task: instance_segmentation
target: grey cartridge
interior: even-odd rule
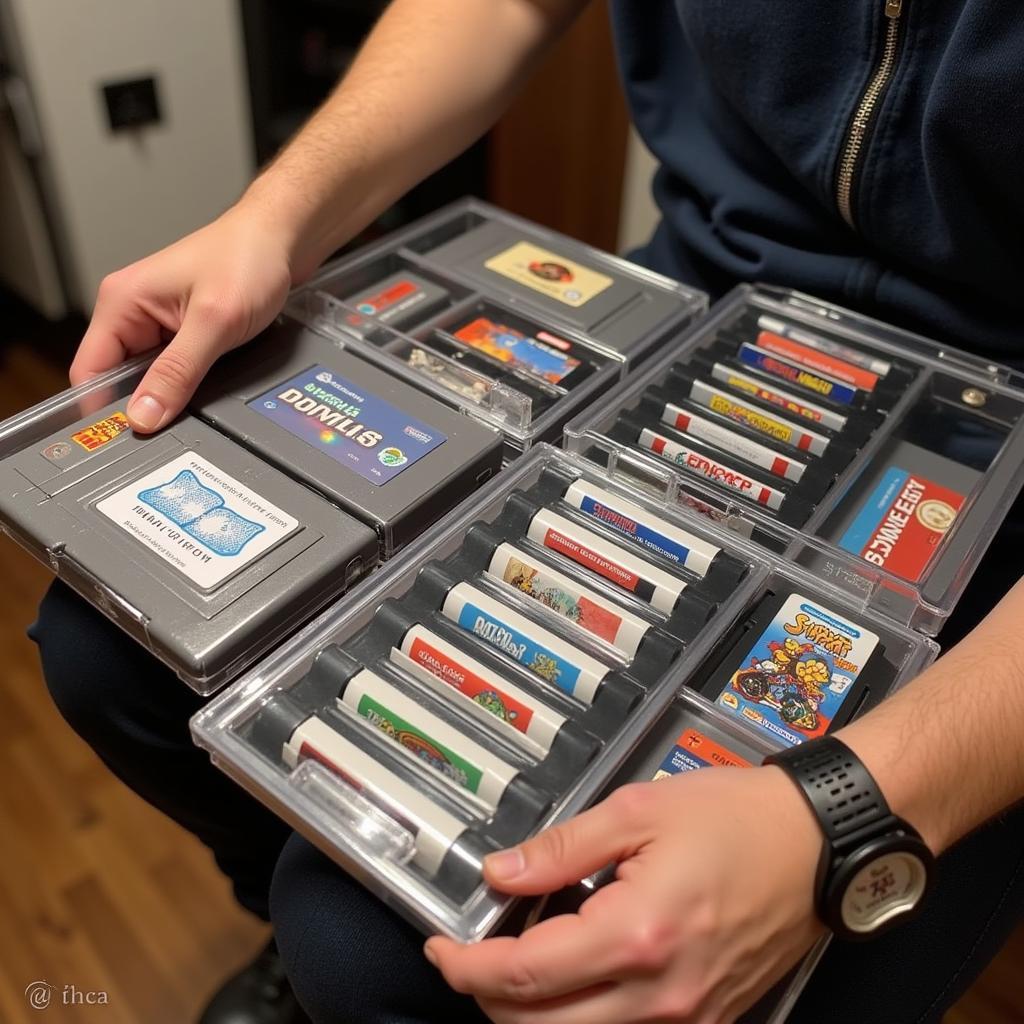
[[[283,321],[220,362],[211,371],[193,404],[196,414],[373,527],[381,537],[384,557],[388,557],[473,491],[501,467],[502,437],[496,431],[460,414],[294,322]]]
[[[193,417],[186,416],[154,436],[138,436],[128,429],[123,398],[57,433],[43,438],[0,463],[0,517],[13,537],[48,559],[62,577],[201,692],[209,692],[285,636],[379,560],[376,533]]]

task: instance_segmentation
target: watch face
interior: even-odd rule
[[[914,909],[923,897],[927,883],[927,868],[921,858],[908,850],[884,852],[869,860],[850,878],[840,904],[840,912],[843,923],[850,931],[863,934],[873,932],[895,918]]]

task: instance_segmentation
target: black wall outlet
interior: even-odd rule
[[[132,80],[106,84],[102,86],[102,90],[111,131],[134,129],[161,122],[161,113],[154,76]]]

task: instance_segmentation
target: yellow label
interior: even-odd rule
[[[713,395],[709,403],[710,409],[737,421],[745,423],[755,430],[786,443],[791,443],[793,436],[792,428],[756,410],[734,403],[719,395]]]
[[[580,307],[613,284],[613,279],[540,247],[526,242],[520,242],[485,261],[485,267],[571,307]]]
[[[71,439],[85,449],[91,452],[104,445],[129,428],[129,423],[124,413],[118,412],[73,434]]]

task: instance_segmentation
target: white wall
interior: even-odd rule
[[[235,0],[9,0],[22,58],[42,130],[47,165],[70,258],[72,301],[90,311],[99,281],[108,272],[145,255],[209,220],[238,197],[253,171],[241,24]],[[136,133],[110,133],[101,92],[102,83],[155,74],[163,121]]]
[[[631,128],[627,149],[618,242],[618,252],[623,253],[646,242],[653,231],[659,216],[651,195],[650,183],[657,164],[635,131]]]

